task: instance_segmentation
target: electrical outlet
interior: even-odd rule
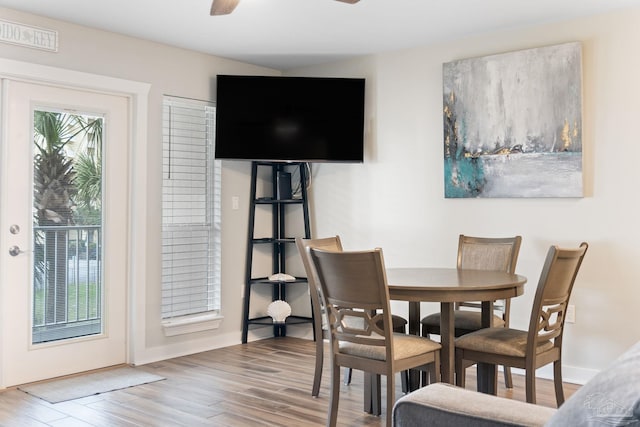
[[[567,308],[565,316],[565,319],[567,323],[575,323],[575,319],[576,311],[575,305],[568,305]]]
[[[232,196],[232,210],[238,210],[239,208],[239,197],[237,196]]]

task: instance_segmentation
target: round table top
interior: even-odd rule
[[[527,280],[525,276],[499,271],[462,269],[452,268],[426,268],[390,268],[386,270],[390,298],[395,300],[449,302],[479,300],[492,300],[516,297],[523,294],[525,284]]]

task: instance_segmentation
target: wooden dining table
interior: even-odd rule
[[[440,340],[442,346],[441,353],[441,381],[454,384],[455,380],[454,374],[455,366],[454,304],[458,302],[471,301],[481,301],[482,309],[481,319],[483,327],[490,327],[493,319],[493,302],[497,300],[516,297],[523,294],[526,277],[501,271],[477,270],[450,268],[388,268],[386,272],[390,299],[409,302],[409,314],[408,325],[410,334],[420,335],[420,302],[439,302],[441,311]],[[478,364],[478,390],[488,392],[496,388],[496,371],[493,365]],[[379,415],[379,384],[375,384],[376,379],[370,376],[365,387],[369,386],[372,394],[365,397],[365,411]],[[412,390],[419,388],[419,373],[411,371],[410,384]]]

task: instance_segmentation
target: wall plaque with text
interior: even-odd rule
[[[18,45],[33,48],[56,52],[58,49],[58,35],[57,31],[21,24],[0,19],[0,42]]]

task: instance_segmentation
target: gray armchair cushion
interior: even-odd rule
[[[393,409],[393,426],[398,427],[441,426],[471,426],[475,427],[504,426],[543,426],[555,412],[555,409],[530,404],[523,402],[480,393],[443,383],[435,383],[402,397],[396,403]]]
[[[599,373],[578,390],[559,408],[557,412],[549,421],[548,426],[615,426],[640,427],[640,341],[622,355],[609,367]]]
[[[438,426],[521,426],[544,425],[550,427],[585,426],[615,426],[640,427],[640,341],[626,352],[609,367],[598,374],[569,398],[558,410],[479,393],[442,383],[435,383],[407,395],[398,400],[393,410],[393,425],[397,427]]]

